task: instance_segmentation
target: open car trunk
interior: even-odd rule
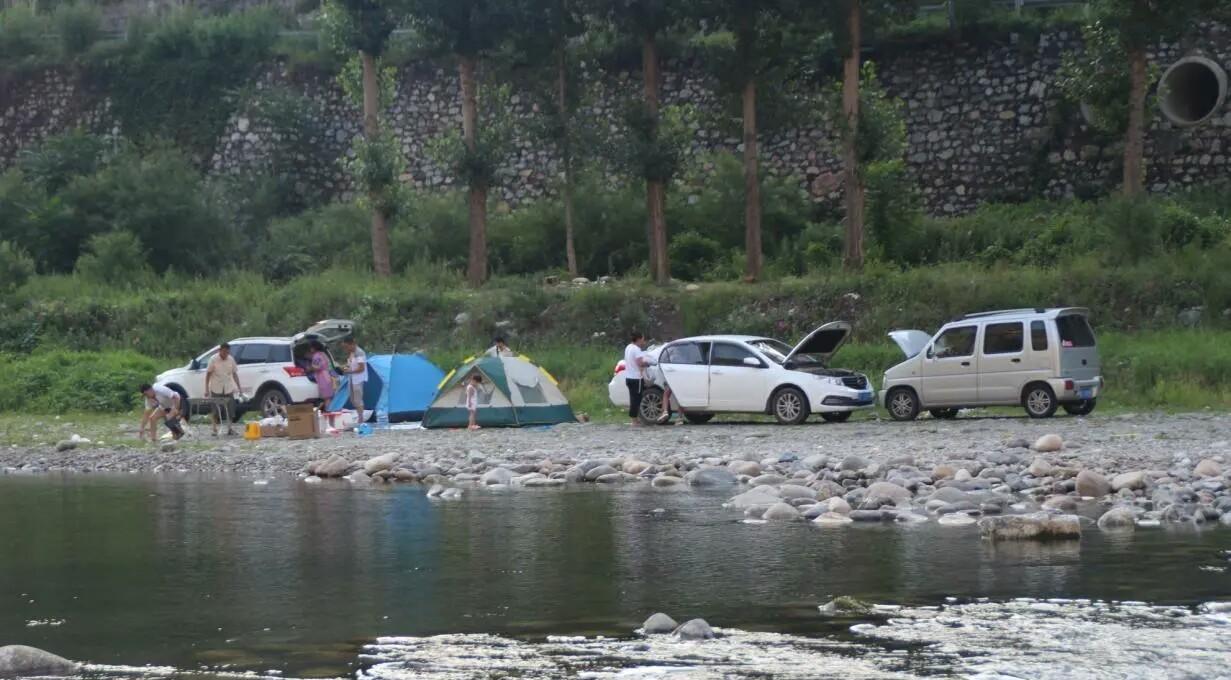
[[[297,334],[293,337],[293,354],[297,365],[306,360],[307,346],[314,341],[320,342],[325,348],[326,353],[335,364],[339,357],[334,351],[340,341],[353,334],[355,326],[354,321],[337,319],[328,319],[316,323],[304,331]]]

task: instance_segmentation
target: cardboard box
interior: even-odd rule
[[[287,427],[282,425],[262,425],[260,429],[262,438],[280,438],[288,436]]]
[[[291,405],[286,408],[287,414],[287,436],[291,439],[308,439],[320,437],[319,419],[314,406],[306,404]]]

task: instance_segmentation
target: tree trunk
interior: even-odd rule
[[[647,195],[646,193],[651,277],[659,285],[667,285],[670,281],[670,272],[667,251],[667,227],[665,215],[665,203],[666,189],[664,180],[653,178],[647,178]],[[643,41],[643,77],[647,112],[657,124],[659,115],[659,61],[656,37],[653,33],[647,33]]]
[[[571,141],[571,122],[568,102],[566,48],[563,40],[558,48],[557,75],[557,104],[561,125],[561,153],[564,177],[562,191],[564,215],[566,261],[569,275],[574,278],[578,276],[578,269],[574,237],[573,164]]]
[[[847,124],[843,142],[844,168],[844,188],[847,220],[844,259],[844,264],[848,269],[857,270],[862,269],[864,257],[864,192],[863,177],[857,153],[857,141],[860,111],[861,9],[859,0],[852,0],[848,20],[850,51],[844,62],[843,109]]]
[[[377,66],[374,56],[361,50],[363,102],[363,126],[365,138],[372,142],[379,134],[379,87]],[[371,239],[374,273],[380,277],[387,277],[391,275],[390,245],[387,218],[381,205],[381,196],[374,193],[368,196],[373,205],[371,220]]]
[[[1147,59],[1145,51],[1141,49],[1134,49],[1129,52],[1130,68],[1130,86],[1129,119],[1126,133],[1123,163],[1123,195],[1134,196],[1142,192],[1145,178],[1143,163],[1145,124],[1145,103],[1147,91]]]
[[[487,187],[485,182],[471,179],[468,189],[469,219],[469,253],[467,273],[467,282],[474,286],[482,285],[488,279],[486,233]],[[463,141],[468,151],[475,152],[477,144],[478,109],[477,104],[476,61],[474,57],[464,55],[459,57],[459,73],[461,84]]]
[[[756,81],[750,78],[745,85],[742,96],[743,110],[744,176],[745,182],[746,271],[745,278],[747,282],[755,282],[761,278],[763,265],[762,240],[762,210],[760,193],[756,98]]]

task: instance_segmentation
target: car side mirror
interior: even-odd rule
[[[754,367],[758,368],[762,366],[761,362],[757,359],[753,357],[744,357],[742,362],[745,366]]]
[[[926,352],[926,357],[929,359],[934,359],[936,355],[935,354],[935,350],[933,345],[929,345]]]
[[[194,358],[191,361],[189,366],[190,370],[200,370],[200,364],[198,360]]]

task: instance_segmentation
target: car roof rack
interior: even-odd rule
[[[958,320],[972,319],[1008,315],[1043,313],[1047,311],[1045,308],[1022,308],[1018,309],[1002,310],[971,313],[961,316]]]

